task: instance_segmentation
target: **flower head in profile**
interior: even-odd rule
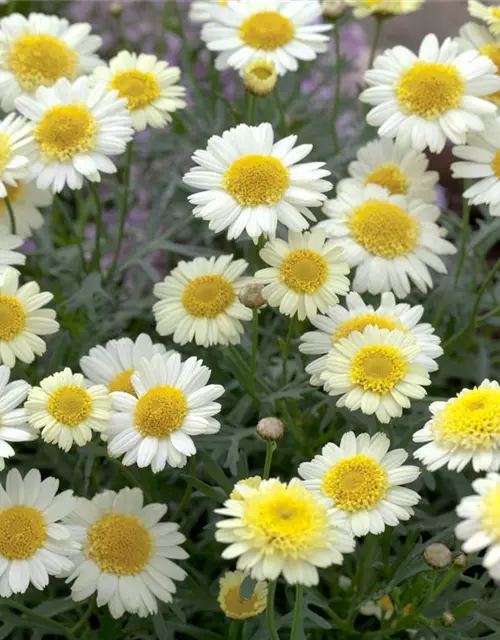
[[[264,480],[255,488],[239,482],[234,488],[243,498],[236,500],[229,498],[222,507],[215,512],[226,517],[217,523],[216,540],[228,545],[221,555],[226,559],[238,558],[237,568],[247,572],[256,580],[276,580],[281,573],[289,584],[315,585],[319,582],[318,568],[325,568],[333,564],[342,565],[343,554],[353,552],[355,544],[353,537],[345,529],[345,520],[337,510],[333,509],[331,500],[317,495],[306,489],[301,481],[295,478],[287,484],[276,479]]]
[[[61,521],[69,515],[75,506],[75,499],[71,490],[57,494],[60,481],[53,477],[49,477],[42,481],[40,473],[37,469],[31,469],[23,478],[17,469],[11,469],[7,475],[5,485],[0,487],[0,597],[8,598],[17,593],[24,593],[31,584],[40,591],[45,589],[49,583],[49,576],[61,577],[73,568],[72,558],[78,551],[79,545],[66,526]]]
[[[21,247],[24,243],[22,239],[16,235],[9,234],[4,226],[0,226],[0,277],[11,267],[14,267],[20,265],[24,265],[26,261],[26,256],[15,250]]]
[[[191,0],[189,6],[188,19],[194,23],[204,23],[211,19],[211,10],[216,6],[226,6],[229,0]]]
[[[270,267],[258,271],[254,277],[257,281],[265,284],[262,294],[270,306],[279,307],[281,313],[291,316],[297,315],[300,321],[308,317],[311,321],[318,312],[323,312],[339,302],[338,295],[345,295],[349,289],[349,281],[346,276],[349,272],[343,250],[333,242],[325,242],[325,232],[316,228],[311,232],[299,233],[289,232],[288,242],[278,239],[268,241],[260,252],[260,256]]]
[[[333,500],[335,508],[346,515],[350,529],[355,536],[382,533],[386,526],[395,526],[401,521],[406,521],[414,514],[413,507],[420,499],[416,492],[401,485],[413,482],[419,475],[418,467],[404,464],[409,454],[402,449],[389,450],[390,444],[389,438],[381,432],[372,437],[365,433],[357,436],[351,431],[343,435],[339,446],[329,443],[323,447],[321,454],[314,457],[312,461],[300,464],[298,471],[308,489]]]
[[[414,434],[413,440],[418,443],[425,443],[412,455],[423,462],[429,470],[434,471],[444,466],[460,472],[471,462],[475,471],[498,471],[500,467],[500,385],[495,381],[484,380],[479,387],[464,389],[454,397],[445,402],[433,402],[429,407],[432,417],[423,427]]]
[[[33,125],[25,119],[12,113],[0,122],[0,198],[5,198],[8,194],[8,190],[16,188],[19,182],[28,177],[31,162],[34,151],[34,147],[32,131]]]
[[[462,26],[459,31],[459,41],[461,50],[466,51],[476,51],[483,55],[488,57],[497,66],[497,75],[500,75],[500,34],[494,35],[490,32],[486,26],[480,25],[474,22],[469,22]],[[497,105],[500,105],[500,92],[498,91],[486,97]]]
[[[425,0],[345,0],[346,5],[353,7],[353,14],[356,19],[361,19],[373,15],[381,17],[387,17],[412,13],[420,9]]]
[[[46,189],[40,189],[32,182],[25,182],[18,181],[16,186],[6,186],[7,195],[11,206],[15,224],[15,234],[24,239],[28,238],[32,235],[32,231],[41,228],[44,223],[45,219],[40,210],[41,207],[46,207],[51,204],[53,197],[52,193]],[[12,232],[13,231],[7,205],[5,198],[0,198],[0,226],[4,226]]]
[[[33,123],[33,133],[36,149],[36,159],[30,169],[31,174],[40,189],[49,189],[56,193],[61,191],[66,184],[72,189],[81,189],[84,177],[93,182],[100,182],[100,173],[111,174],[116,172],[116,167],[108,157],[124,152],[127,143],[132,139],[133,130],[126,99],[118,97],[118,91],[108,91],[102,83],[90,88],[88,77],[81,77],[73,83],[64,78],[60,79],[50,88],[42,87],[32,96],[21,96],[16,101],[16,108]]]
[[[492,34],[496,35],[500,35],[500,5],[487,5],[475,0],[468,0],[468,8],[469,14],[473,17],[483,20],[487,25]]]
[[[109,61],[108,66],[99,66],[94,71],[92,79],[99,83],[104,83],[108,90],[116,90],[119,97],[127,99],[127,108],[130,113],[135,130],[142,131],[148,126],[155,128],[160,128],[172,121],[171,113],[186,106],[184,98],[186,91],[184,87],[177,84],[180,77],[180,69],[176,67],[170,67],[166,61],[160,60],[154,55],[142,54],[138,55],[127,51],[121,51]]]
[[[243,69],[242,78],[245,89],[254,95],[263,97],[267,95],[275,88],[278,78],[274,62],[263,59],[257,59],[246,65]]]
[[[62,77],[74,81],[78,76],[86,74],[99,64],[101,60],[94,54],[102,42],[102,38],[91,33],[91,25],[86,23],[70,24],[66,19],[40,13],[30,13],[27,17],[17,12],[1,19],[0,24],[0,86],[1,106],[4,111],[12,111],[15,107],[15,101],[20,95],[33,94],[41,87],[51,87]]]
[[[447,273],[446,266],[439,256],[453,254],[457,249],[444,238],[444,231],[437,224],[441,210],[435,205],[400,195],[390,195],[387,190],[377,185],[370,184],[365,187],[340,190],[336,198],[325,203],[324,211],[328,218],[317,225],[326,231],[327,236],[333,238],[338,246],[344,248],[348,265],[357,268],[352,287],[356,292],[377,294],[392,290],[398,298],[404,298],[410,293],[412,281],[423,294],[434,285],[429,268],[441,273]]]
[[[228,239],[236,239],[245,231],[256,243],[260,236],[275,237],[279,222],[292,231],[303,231],[309,227],[309,221],[316,219],[309,208],[320,206],[326,199],[324,193],[332,189],[332,184],[324,179],[331,174],[324,168],[325,162],[300,163],[314,148],[309,144],[295,146],[298,136],[289,136],[275,143],[272,124],[264,123],[255,127],[242,124],[226,131],[220,136],[211,136],[205,150],[197,150],[192,157],[197,166],[184,175],[184,182],[201,192],[189,196],[189,201],[195,205],[193,215],[209,222],[209,228],[216,233],[227,229]]]
[[[79,602],[96,593],[98,607],[107,605],[113,618],[118,618],[127,612],[143,617],[157,613],[158,601],[171,602],[176,589],[174,581],[182,581],[187,575],[173,560],[184,560],[189,556],[181,546],[185,539],[177,524],[160,521],[167,512],[167,505],[155,503],[143,505],[144,497],[140,488],[124,488],[118,492],[104,491],[91,499],[77,498],[75,509],[67,520],[72,535],[81,545],[82,551],[73,558],[75,566],[67,581],[72,582],[71,595],[73,600]]]
[[[247,597],[243,597],[241,593],[241,587],[248,574],[242,571],[227,571],[220,579],[218,601],[222,610],[227,617],[236,620],[245,620],[256,616],[263,612],[266,608],[268,588],[267,582],[263,581],[257,582],[254,586],[251,594]]]
[[[341,396],[337,402],[337,406],[347,408],[352,411],[359,410],[368,415],[375,414],[380,423],[388,423],[392,418],[401,417],[404,408],[410,408],[411,399],[422,399],[427,394],[424,387],[430,384],[427,359],[419,359],[422,350],[415,337],[411,334],[396,330],[380,329],[376,326],[370,325],[361,333],[357,330],[334,344],[327,357],[325,369],[320,376],[326,391],[333,396]]]
[[[317,24],[322,14],[320,3],[316,1],[300,0],[252,0],[244,2],[229,0],[226,6],[214,6],[210,10],[210,21],[203,25],[201,36],[209,50],[218,53],[215,63],[216,69],[221,70],[230,68],[241,70],[249,63],[259,58],[274,62],[278,75],[282,76],[287,72],[297,70],[299,61],[308,61],[316,59],[318,53],[327,52],[329,37],[324,33],[331,29],[331,25]]]
[[[377,127],[380,136],[396,139],[397,143],[421,151],[428,147],[431,152],[442,152],[447,138],[456,144],[464,144],[467,132],[484,130],[483,117],[496,114],[496,106],[482,97],[500,91],[500,76],[496,76],[497,68],[489,57],[473,51],[459,52],[460,43],[447,38],[440,47],[436,35],[430,34],[423,39],[417,56],[405,47],[399,46],[389,49],[375,59],[373,68],[366,72],[365,80],[371,86],[359,96],[362,101],[373,106],[367,117],[367,123]]]
[[[239,301],[238,295],[249,279],[241,277],[248,265],[245,260],[233,260],[232,254],[223,256],[207,258],[199,257],[189,262],[181,261],[162,282],[155,284],[153,292],[159,300],[153,307],[158,333],[163,336],[172,335],[173,341],[182,345],[192,341],[202,346],[238,344],[244,331],[242,321],[250,321],[253,313]]]

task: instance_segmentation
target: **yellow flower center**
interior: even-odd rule
[[[491,166],[497,178],[500,179],[500,151],[497,151],[491,163]]]
[[[492,7],[491,12],[493,16],[494,17],[500,19],[500,8],[493,8]]]
[[[12,151],[11,140],[10,136],[3,132],[0,132],[0,172],[4,170],[12,155]]]
[[[349,378],[352,384],[359,385],[365,392],[370,391],[382,395],[389,393],[402,379],[408,371],[408,363],[400,350],[390,345],[381,344],[362,347],[352,360]]]
[[[160,385],[148,390],[138,401],[135,412],[135,421],[137,429],[145,436],[151,436],[157,438],[167,438],[181,427],[185,416],[188,410],[186,396],[180,389],[166,385]]]
[[[119,391],[127,393],[131,395],[136,396],[136,394],[131,382],[131,378],[136,369],[131,368],[123,371],[115,376],[109,383],[108,388],[110,392],[115,392]]]
[[[358,454],[348,458],[342,459],[332,466],[324,476],[322,483],[322,491],[335,501],[335,506],[342,510],[352,512],[365,509],[371,509],[383,499],[389,486],[386,471],[370,456],[363,454]]]
[[[46,523],[40,511],[31,507],[19,505],[0,510],[0,555],[9,560],[24,560],[29,558],[35,554],[44,544],[46,539]]]
[[[468,448],[489,450],[500,442],[500,389],[490,388],[481,388],[468,391],[448,404],[435,419],[435,424],[439,441],[447,446],[462,446]]]
[[[220,595],[220,601],[221,607],[226,615],[231,618],[239,620],[243,620],[253,617],[261,612],[265,608],[265,604],[259,596],[255,589],[250,598],[246,599],[242,598],[240,594],[240,586],[235,586],[223,588]]]
[[[23,90],[29,93],[33,93],[41,86],[51,86],[60,78],[64,77],[72,80],[77,76],[79,56],[62,41],[53,36],[45,34],[23,34],[14,42],[7,55],[7,66],[12,71]]]
[[[425,119],[436,119],[449,110],[458,108],[465,93],[465,80],[453,64],[433,63],[418,61],[402,75],[396,87],[396,94],[401,110],[408,115],[414,114]]]
[[[387,162],[382,164],[371,172],[367,177],[365,181],[365,185],[370,184],[375,184],[387,189],[392,195],[406,195],[408,192],[410,184],[410,180],[400,169],[396,164]]]
[[[248,69],[248,72],[255,76],[258,80],[265,81],[275,75],[275,68],[273,64],[264,60],[260,60],[250,64],[246,69]]]
[[[142,109],[150,105],[160,97],[160,88],[157,80],[152,73],[143,72],[136,69],[124,71],[118,73],[113,77],[110,88],[118,91],[120,97],[128,100],[127,108],[130,110]]]
[[[25,326],[27,316],[22,305],[16,297],[7,295],[0,295],[0,341],[8,342],[14,339],[18,334],[22,332]]]
[[[387,329],[392,330],[397,329],[405,331],[406,329],[400,322],[392,318],[385,316],[380,316],[375,313],[369,313],[350,318],[340,323],[332,336],[332,345],[341,339],[349,337],[352,332],[357,331],[363,333],[367,326],[374,325],[381,329]]]
[[[262,11],[252,15],[242,22],[240,29],[240,37],[247,45],[255,49],[267,51],[271,51],[283,46],[292,40],[294,33],[294,27],[291,21],[285,16],[275,11]]]
[[[103,572],[121,576],[138,574],[143,570],[150,560],[153,549],[152,539],[149,532],[135,516],[111,512],[106,514],[89,528],[86,553],[88,557],[96,563]]]
[[[223,188],[242,206],[255,207],[259,205],[276,205],[281,199],[289,184],[289,173],[287,168],[277,159],[270,156],[260,155],[246,155],[235,161],[224,174],[223,181]]]
[[[73,105],[56,105],[47,110],[34,131],[34,136],[42,155],[48,159],[63,162],[70,160],[77,154],[86,153],[94,148],[96,135],[98,130],[98,122],[85,106]]]
[[[23,183],[19,183],[15,186],[5,185],[7,191],[7,195],[11,204],[13,204],[17,201],[22,199],[25,191]],[[5,202],[5,198],[0,198],[0,216],[8,214],[8,211]],[[0,161],[0,172],[1,170],[1,159]],[[1,157],[1,150],[0,155]]]
[[[388,259],[392,259],[410,253],[416,247],[419,237],[419,223],[403,209],[397,205],[383,201],[370,200],[355,209],[349,222],[349,226],[355,241],[372,254]]]
[[[254,488],[258,488],[263,480],[259,475],[254,477],[246,478],[247,479],[240,480],[238,484],[242,484],[249,487]],[[235,500],[242,500],[244,499],[240,492],[234,488],[230,495],[230,499]]]
[[[319,253],[310,249],[299,249],[290,252],[283,262],[280,268],[280,279],[287,287],[297,293],[304,294],[314,294],[325,284],[328,278],[328,261]]]
[[[500,486],[496,486],[484,495],[482,504],[479,513],[479,518],[482,530],[498,544],[500,541]]]
[[[75,385],[65,385],[58,388],[49,398],[47,405],[47,411],[59,422],[68,427],[74,427],[82,423],[91,415],[93,407],[93,400],[89,393],[84,389]]]
[[[497,75],[500,75],[500,42],[492,42],[479,47],[479,51],[482,55],[486,55],[497,67]],[[500,91],[495,92],[495,93],[487,95],[486,98],[500,105]]]
[[[265,491],[259,492],[247,498],[244,503],[245,509],[243,517],[246,524],[257,545],[268,550],[297,557],[301,557],[311,551],[324,545],[324,534],[327,523],[327,511],[310,492],[299,486],[291,487],[283,485],[278,485]]]
[[[229,281],[224,277],[219,275],[205,275],[193,279],[186,288],[182,296],[182,303],[189,315],[200,318],[215,318],[226,310],[235,301],[236,297],[233,287]]]

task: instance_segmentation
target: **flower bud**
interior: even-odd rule
[[[251,283],[244,286],[241,290],[238,297],[240,302],[246,307],[252,309],[256,309],[263,306],[266,302],[265,298],[262,295],[262,291],[265,285],[256,283]]]
[[[262,418],[258,423],[256,429],[258,435],[263,439],[267,441],[276,441],[282,438],[284,433],[284,426],[282,422],[278,418],[272,417],[268,417],[266,418]]]
[[[444,626],[451,626],[453,625],[455,621],[455,617],[452,613],[447,611],[443,613],[441,620]]]
[[[340,17],[344,12],[345,8],[345,4],[344,0],[323,0],[321,4],[322,11],[325,18],[330,19],[336,19]]]
[[[243,71],[243,82],[246,89],[255,96],[267,96],[274,88],[278,80],[275,67],[274,62],[262,59],[258,59],[246,65]]]
[[[467,567],[468,561],[467,557],[464,553],[460,553],[455,559],[453,564],[459,567],[463,568]]]
[[[426,547],[424,554],[424,560],[430,567],[438,569],[444,568],[451,564],[452,560],[452,554],[448,547],[440,543],[433,543]]]
[[[116,1],[112,1],[109,5],[108,10],[109,14],[114,17],[118,17],[122,14],[123,10],[123,6],[122,2]]]

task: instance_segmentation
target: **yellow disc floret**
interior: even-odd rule
[[[484,55],[490,58],[497,68],[497,75],[500,75],[500,42],[492,42],[479,47],[479,52]],[[486,98],[500,105],[500,91],[490,94]]]
[[[254,488],[258,488],[262,482],[262,478],[259,476],[253,476],[255,477],[250,477],[239,481],[238,484],[242,484],[249,487]],[[230,499],[235,500],[242,500],[243,498],[242,494],[241,494],[236,487],[230,494]]]
[[[408,361],[399,349],[390,345],[381,344],[366,346],[360,349],[351,362],[351,368],[348,375],[352,384],[359,385],[364,392],[369,391],[384,395],[390,392],[402,379],[408,371]]]
[[[110,392],[115,392],[119,391],[127,393],[131,395],[135,396],[136,394],[131,382],[131,378],[135,371],[135,369],[131,368],[123,371],[115,376],[109,383],[108,388]]]
[[[280,280],[290,289],[299,294],[314,294],[325,284],[328,278],[328,261],[319,253],[308,248],[291,251],[284,260],[280,268]]]
[[[220,581],[220,588],[218,601],[223,611],[228,618],[239,620],[244,620],[255,616],[265,610],[266,604],[267,586],[265,582],[258,582],[255,586],[249,598],[243,598],[240,592],[242,583],[247,575],[241,571],[234,572],[226,572]]]
[[[497,151],[495,154],[493,159],[491,163],[491,166],[494,172],[495,176],[499,179],[500,179],[500,151]]]
[[[12,155],[12,144],[10,136],[3,132],[0,132],[0,171],[4,170]]]
[[[111,81],[110,88],[118,91],[120,97],[128,99],[127,108],[130,110],[142,109],[150,105],[160,97],[160,87],[154,75],[137,69],[133,69],[125,71],[118,72]]]
[[[166,385],[159,385],[148,390],[137,402],[135,413],[135,421],[137,429],[145,436],[151,436],[157,438],[167,438],[181,427],[188,408],[185,394],[178,388]]]
[[[294,27],[291,21],[285,16],[275,11],[262,11],[252,15],[243,21],[240,27],[239,31],[241,39],[249,46],[255,49],[267,51],[271,51],[283,46],[292,40],[294,33]]]
[[[289,172],[279,159],[269,156],[255,154],[243,156],[234,162],[225,173],[223,179],[223,187],[241,206],[255,207],[259,205],[276,205],[281,199],[289,184]]]
[[[479,512],[479,519],[481,523],[482,530],[497,544],[500,542],[500,486],[496,486],[485,493]]]
[[[69,105],[56,105],[48,109],[34,130],[34,136],[43,157],[48,160],[55,160],[63,162],[70,160],[77,154],[86,153],[93,149],[95,145],[95,137],[98,131],[98,125],[96,120],[86,107],[75,104]]]
[[[84,389],[75,385],[64,385],[50,395],[47,405],[47,411],[59,422],[68,427],[74,427],[82,423],[91,415],[93,407],[93,401],[91,395]]]
[[[193,279],[186,288],[182,296],[182,303],[189,315],[200,318],[215,318],[226,310],[236,299],[236,295],[232,285],[226,278],[220,275],[205,275]]]
[[[372,184],[378,185],[388,190],[393,195],[406,195],[408,192],[410,184],[410,179],[401,170],[396,164],[387,162],[382,164],[371,172],[365,179],[365,185]]]
[[[46,523],[40,511],[31,507],[21,505],[17,505],[0,510],[0,555],[8,560],[26,560],[35,554],[43,545],[46,539]]]
[[[26,319],[26,313],[22,305],[16,297],[7,295],[0,295],[0,340],[8,342],[12,340],[24,330]]]
[[[103,572],[121,576],[139,574],[149,562],[153,549],[153,542],[149,532],[135,516],[112,512],[105,515],[89,528],[86,552],[87,557],[94,561]]]
[[[7,191],[7,195],[11,204],[15,203],[23,198],[25,191],[24,185],[21,183],[19,183],[15,186],[5,185]],[[5,202],[5,198],[0,198],[0,216],[8,215],[8,210]],[[1,170],[1,158],[0,160],[0,172]],[[0,151],[0,158],[1,156],[1,149]]]
[[[388,316],[381,316],[374,313],[366,313],[366,314],[355,316],[344,321],[340,322],[332,336],[332,344],[343,338],[347,338],[351,333],[355,331],[363,333],[367,326],[374,325],[381,329],[395,330],[396,329],[403,331],[407,330],[398,320]]]
[[[385,496],[388,487],[387,472],[373,458],[365,454],[358,454],[351,457],[342,459],[332,466],[323,477],[322,486],[322,491],[334,500],[336,507],[345,511],[353,512],[364,509],[370,509],[380,502]]]

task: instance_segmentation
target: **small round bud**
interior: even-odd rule
[[[255,283],[251,283],[244,286],[241,290],[238,297],[239,301],[246,307],[252,309],[256,309],[266,304],[266,300],[262,295],[262,291],[265,285],[261,284]]]
[[[243,82],[246,90],[256,96],[267,96],[274,88],[278,79],[274,63],[263,59],[258,59],[246,65],[243,70]]]
[[[454,615],[450,612],[444,612],[442,616],[441,620],[444,626],[451,626],[455,623],[455,619]]]
[[[284,426],[282,422],[278,418],[272,417],[268,417],[266,418],[262,418],[258,423],[256,429],[258,435],[263,439],[267,441],[276,441],[282,438],[284,433]]]
[[[116,1],[112,1],[109,5],[108,10],[109,14],[114,17],[118,17],[122,14],[123,10],[123,6],[122,2]]]
[[[464,568],[467,567],[468,561],[467,557],[463,552],[456,557],[454,561],[454,565],[458,567]]]
[[[452,560],[452,554],[448,547],[440,543],[433,543],[426,547],[424,554],[424,560],[430,567],[438,569],[444,568],[451,564]]]
[[[325,18],[330,19],[336,19],[340,17],[344,12],[345,8],[345,4],[344,0],[323,0],[321,4],[322,11]]]

